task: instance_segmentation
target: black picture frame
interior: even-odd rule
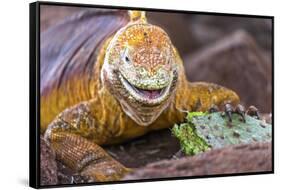
[[[241,173],[225,174],[202,176],[183,177],[163,178],[154,179],[132,180],[126,181],[104,182],[73,184],[51,185],[44,186],[40,185],[40,5],[47,5],[64,6],[75,7],[80,7],[114,9],[129,9],[150,11],[192,14],[211,15],[232,16],[236,17],[259,18],[264,18],[271,19],[272,23],[272,57],[272,71],[274,71],[274,16],[239,14],[220,13],[212,12],[187,11],[185,10],[172,10],[149,8],[141,8],[117,6],[110,6],[86,4],[51,2],[39,2],[29,3],[29,42],[30,46],[29,55],[30,62],[29,69],[30,74],[29,79],[29,120],[29,185],[34,188],[43,188],[62,187],[79,186],[113,184],[129,183],[153,181],[172,180],[203,178],[205,178],[235,176],[249,175],[270,174],[274,173],[274,101],[274,72],[272,72],[272,122],[272,171]]]

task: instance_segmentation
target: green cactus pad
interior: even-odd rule
[[[179,125],[175,125],[172,129],[172,133],[179,139],[182,149],[187,155],[193,155],[198,153],[203,152],[211,148],[220,148],[229,145],[257,142],[266,141],[271,141],[272,133],[272,125],[265,122],[246,115],[246,122],[244,123],[240,115],[236,114],[232,114],[232,122],[230,122],[226,116],[222,112],[211,113],[193,112],[189,112],[186,118],[186,122]]]

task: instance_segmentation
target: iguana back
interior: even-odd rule
[[[119,29],[128,23],[129,19],[127,11],[108,10],[100,9],[101,10],[94,9],[80,12],[48,29],[46,32],[41,33],[40,40],[41,44],[40,51],[40,72],[41,118],[41,132],[44,132],[48,124],[53,120],[55,116],[68,107],[89,99],[96,93],[94,88],[90,88],[90,84],[99,82],[99,73],[94,73],[94,69],[97,57],[102,44]]]

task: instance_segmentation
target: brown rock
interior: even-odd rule
[[[271,143],[255,143],[253,144],[248,144],[225,147],[225,148],[213,150],[194,156],[181,158],[177,160],[166,160],[153,163],[146,166],[142,168],[136,170],[132,173],[126,176],[123,180],[149,179],[154,178],[164,178],[173,177],[194,176],[211,175],[220,174],[229,174],[251,172],[257,172],[272,171],[272,160]]]
[[[260,111],[265,112],[272,112],[272,103],[271,99],[272,91],[272,84],[271,80],[272,74],[272,67],[271,60],[266,58],[263,52],[249,34],[244,31],[239,30],[228,36],[206,47],[195,54],[185,61],[186,73],[188,77],[191,81],[206,81],[216,83],[227,87],[236,91],[239,95],[243,104],[247,106],[254,105],[259,108]]]

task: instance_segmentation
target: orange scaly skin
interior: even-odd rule
[[[95,78],[89,82],[87,88],[79,82],[80,78],[69,79],[65,84],[66,88],[50,90],[48,94],[41,97],[41,128],[45,133],[45,137],[55,151],[58,159],[82,175],[90,177],[93,181],[110,181],[119,180],[130,170],[110,157],[99,145],[119,143],[142,135],[150,131],[171,127],[176,123],[183,121],[187,111],[206,111],[214,105],[220,106],[226,103],[237,104],[239,99],[235,92],[215,84],[200,82],[194,83],[188,82],[185,76],[182,60],[170,41],[168,35],[160,28],[147,23],[143,12],[130,11],[131,20],[127,25],[119,30],[115,35],[104,42],[92,72]],[[69,85],[78,89],[76,93],[71,93]]]

